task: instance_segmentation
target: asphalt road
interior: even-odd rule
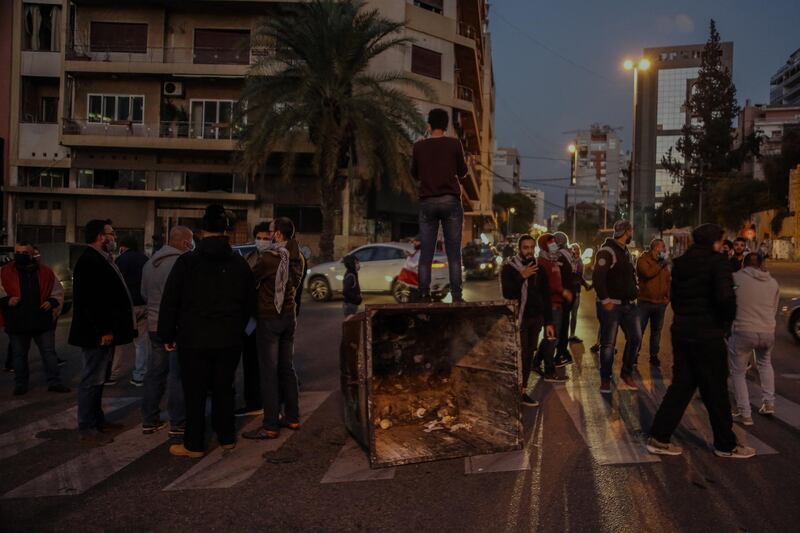
[[[59,395],[45,392],[38,356],[31,356],[33,390],[21,399],[11,396],[12,374],[0,377],[0,444],[0,518],[2,531],[210,531],[214,530],[437,531],[795,531],[800,520],[798,463],[800,442],[800,406],[800,349],[783,329],[778,331],[775,353],[778,392],[786,408],[780,419],[755,416],[756,424],[741,436],[759,449],[759,456],[746,462],[715,458],[707,444],[709,430],[703,408],[692,406],[675,439],[686,448],[683,457],[652,458],[644,450],[642,440],[669,379],[670,343],[666,331],[662,342],[663,376],[641,359],[638,392],[615,391],[610,401],[599,396],[596,364],[587,347],[597,330],[592,294],[583,294],[578,333],[588,345],[572,345],[576,363],[567,371],[571,378],[567,385],[535,384],[532,394],[543,402],[540,408],[524,408],[525,450],[495,457],[450,460],[371,471],[365,468],[364,454],[350,442],[342,424],[338,358],[342,303],[304,304],[297,335],[296,358],[307,419],[303,429],[277,446],[240,440],[239,448],[223,456],[212,438],[212,453],[200,462],[169,456],[166,434],[141,436],[138,398],[142,390],[124,383],[107,389],[106,396],[118,402],[110,418],[126,424],[112,445],[97,450],[81,447],[74,429],[75,394]],[[73,386],[80,370],[80,353],[63,345],[68,318],[59,325],[60,355],[69,361],[63,372]],[[774,268],[787,297],[800,294],[800,265]],[[464,294],[469,301],[497,298],[497,282],[470,283]],[[367,303],[389,302],[388,297],[368,297]],[[258,424],[258,417],[249,417],[242,424]]]

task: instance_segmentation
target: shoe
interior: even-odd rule
[[[57,366],[61,367],[67,364],[67,360],[59,358],[57,358]]]
[[[48,391],[50,392],[63,393],[70,393],[71,389],[67,387],[62,384],[58,384],[56,385],[52,385],[48,387]]]
[[[611,380],[609,379],[601,379],[600,393],[603,394],[609,394],[612,392],[611,389]]]
[[[141,387],[144,385],[143,380],[137,380],[133,378],[128,382],[132,385],[136,387]]]
[[[163,421],[160,421],[154,424],[142,424],[142,434],[152,434],[166,427],[167,423]]]
[[[536,407],[540,405],[538,401],[533,399],[527,394],[522,394],[522,396],[521,400],[522,404],[527,406]]]
[[[290,423],[282,423],[282,426],[287,428],[293,431],[299,431],[302,427],[301,423],[297,422],[292,422]]]
[[[765,401],[759,409],[759,413],[766,416],[775,414],[775,408],[774,403],[770,403]]]
[[[556,383],[563,383],[567,381],[568,381],[568,377],[562,377],[558,376],[554,371],[553,373],[547,374],[543,377],[545,382]]]
[[[647,442],[646,447],[649,452],[653,454],[674,456],[681,455],[683,451],[681,447],[670,442],[666,443],[661,442],[651,436]]]
[[[247,407],[238,409],[234,412],[235,416],[239,417],[257,415],[263,414],[263,408]]]
[[[247,439],[256,440],[262,440],[275,439],[279,437],[280,433],[279,431],[266,430],[266,429],[262,427],[251,431],[242,433],[242,437]]]
[[[543,377],[545,376],[545,373],[542,367],[540,366],[536,367],[533,367],[532,370],[534,372],[540,376]]]
[[[228,444],[222,444],[221,447],[224,450],[228,451],[232,450],[236,448],[236,443],[232,443]]]
[[[80,431],[80,441],[86,444],[98,446],[103,446],[111,443],[115,440],[110,436],[105,434],[99,431],[89,430],[85,431]]]
[[[565,366],[568,365],[572,365],[574,362],[573,358],[569,352],[568,352],[564,354],[563,353],[562,360],[563,361]]]
[[[14,373],[14,371],[13,367],[9,367],[8,366],[4,367],[4,371],[10,373]]]
[[[124,424],[115,423],[111,422],[105,422],[99,426],[98,431],[103,432],[108,432],[121,430],[125,428]]]
[[[180,426],[178,427],[170,428],[168,435],[171,438],[182,438],[185,434],[185,426]]]
[[[732,417],[733,421],[740,424],[744,426],[753,426],[754,424],[753,420],[751,416],[743,416],[739,411],[732,413]]]
[[[169,449],[170,454],[175,456],[186,457],[196,459],[201,458],[206,454],[203,452],[189,450],[182,444],[172,444]]]
[[[105,386],[112,386],[117,384],[118,380],[114,379],[107,379],[104,383]]]
[[[654,367],[659,368],[661,365],[660,360],[658,356],[650,356],[649,362],[651,367]]]
[[[634,380],[631,375],[625,374],[620,375],[621,382],[618,388],[622,390],[639,390]]]
[[[737,459],[746,459],[754,457],[756,454],[756,450],[753,448],[747,446],[737,445],[734,449],[728,452],[724,452],[716,449],[715,448],[714,453],[719,457]]]
[[[28,391],[28,387],[24,385],[16,385],[13,390],[13,394],[14,396],[18,396],[26,394]]]
[[[454,296],[452,299],[452,303],[466,303],[466,302],[463,297],[464,296]]]
[[[600,348],[599,344],[594,344],[596,345],[591,346],[590,350],[591,352],[596,354],[600,352]]]

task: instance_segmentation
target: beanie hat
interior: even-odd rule
[[[569,240],[568,236],[563,232],[559,231],[555,233],[554,232],[553,236],[557,245],[561,248],[564,248],[568,246]]]
[[[724,235],[724,231],[718,224],[706,223],[695,228],[691,234],[695,244],[702,246],[710,246],[715,242],[722,239]]]
[[[619,238],[629,230],[632,229],[632,225],[629,221],[622,219],[624,220],[619,220],[615,222],[613,229],[614,229],[613,238]]]
[[[547,250],[548,244],[554,237],[551,233],[544,233],[538,238],[537,244],[540,250]]]
[[[224,233],[229,227],[229,221],[225,211],[224,207],[218,204],[211,204],[206,208],[205,213],[202,219],[201,226],[203,230],[213,233]]]

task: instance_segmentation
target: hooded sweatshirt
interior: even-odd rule
[[[776,326],[775,318],[779,303],[779,287],[777,282],[768,272],[752,267],[747,267],[733,274],[734,285],[737,303],[736,316],[733,326],[735,331],[758,333],[774,333]]]
[[[156,332],[158,328],[159,309],[165,284],[175,262],[182,252],[172,246],[166,245],[156,252],[145,265],[142,271],[141,290],[141,296],[147,305],[148,331]]]
[[[558,260],[559,256],[558,252],[554,253],[550,253],[547,248],[547,244],[549,239],[549,234],[543,234],[539,239],[537,243],[540,249],[537,263],[547,277],[550,294],[550,302],[552,306],[560,308],[563,306],[563,294],[564,288],[562,280],[562,272]]]

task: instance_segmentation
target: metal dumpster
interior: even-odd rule
[[[357,441],[368,451],[372,468],[513,450],[522,448],[522,428],[520,404],[521,372],[519,341],[514,307],[502,301],[464,304],[400,304],[367,306],[366,311],[344,321],[340,361],[345,424]]]

